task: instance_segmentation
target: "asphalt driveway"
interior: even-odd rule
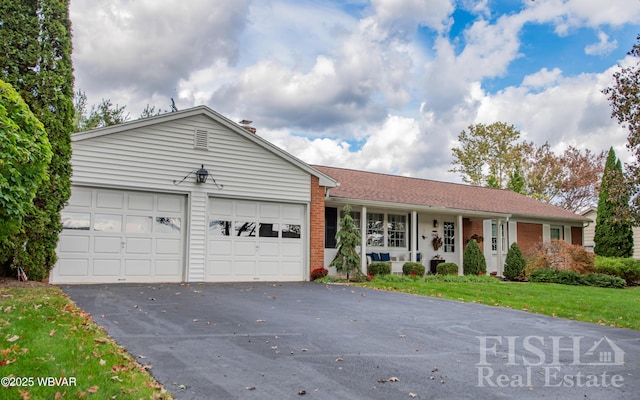
[[[427,399],[638,399],[640,395],[640,332],[564,320],[501,308],[336,285],[309,283],[167,284],[62,285],[63,290],[119,343],[143,364],[152,365],[151,373],[178,399],[398,399],[412,398]]]

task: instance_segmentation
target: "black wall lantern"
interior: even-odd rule
[[[190,171],[182,180],[178,181],[174,180],[173,183],[175,185],[179,185],[185,181],[190,175],[194,174],[196,179],[196,183],[201,184],[205,183],[210,178],[216,187],[221,190],[223,187],[223,185],[219,185],[211,175],[210,177],[208,170],[204,168],[202,163],[200,169]]]
[[[433,221],[433,227],[436,228],[438,227],[438,221],[439,220],[435,219]]]
[[[205,183],[209,175],[208,171],[205,168],[204,170],[204,165],[201,165],[201,168],[199,169],[195,172],[196,176],[196,182],[199,183]]]

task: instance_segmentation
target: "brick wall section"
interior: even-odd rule
[[[533,247],[537,244],[542,243],[543,239],[543,231],[542,224],[538,224],[518,222],[517,225],[518,246],[520,247],[521,251],[525,252]]]
[[[466,248],[466,244],[474,234],[480,237],[483,237],[483,220],[471,220],[467,218],[463,218],[463,252]],[[483,242],[478,241],[479,246],[482,251],[484,251]],[[483,238],[486,240],[490,240],[492,238]]]
[[[571,232],[572,244],[574,245],[578,245],[582,246],[583,244],[583,228],[581,227],[571,227]]]
[[[319,268],[324,267],[324,224],[325,202],[325,188],[319,185],[319,178],[311,175],[311,194],[310,217],[310,262],[309,271]]]

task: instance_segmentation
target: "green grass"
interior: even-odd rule
[[[543,283],[527,283],[503,282],[491,277],[475,277],[439,276],[435,275],[422,279],[391,276],[387,277],[376,277],[373,281],[357,284],[360,286],[468,302],[480,303],[485,305],[505,307],[558,317],[611,326],[640,330],[640,287],[616,289]]]
[[[171,399],[170,395],[148,374],[146,369],[135,361],[127,352],[108,337],[105,331],[94,323],[89,315],[78,308],[56,287],[30,287],[26,288],[0,288],[0,377],[9,377],[22,387],[1,387],[2,398],[21,399],[51,399],[74,398],[119,399]],[[49,378],[67,378],[68,386],[51,385],[38,381]]]

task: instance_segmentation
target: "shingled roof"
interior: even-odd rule
[[[486,213],[507,214],[520,217],[540,219],[550,219],[580,222],[589,220],[582,216],[563,209],[508,190],[497,189],[444,182],[331,167],[314,165],[313,167],[339,182],[339,186],[329,190],[330,198],[345,200],[355,200],[393,204],[411,205],[420,208],[431,208],[450,209],[454,211],[467,211],[473,213]]]

